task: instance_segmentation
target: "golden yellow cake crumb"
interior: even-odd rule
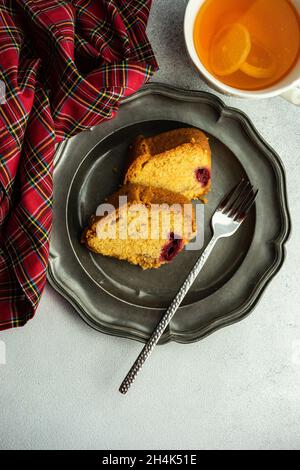
[[[195,235],[196,230],[194,210],[189,200],[182,195],[174,193],[158,188],[146,187],[139,185],[130,184],[125,186],[108,198],[108,202],[114,210],[110,213],[102,216],[92,216],[89,226],[84,230],[81,240],[91,251],[107,256],[118,258],[140,266],[144,269],[157,268],[173,259]],[[126,202],[120,205],[120,196],[126,196]]]
[[[194,128],[183,128],[163,133],[153,137],[146,138],[142,136],[137,137],[131,148],[128,168],[125,174],[124,183],[132,183],[161,188],[182,194],[190,200],[199,198],[210,191],[211,183],[211,152],[208,139],[202,131]]]

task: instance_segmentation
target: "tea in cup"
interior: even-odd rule
[[[296,88],[300,80],[300,0],[283,0],[190,0],[185,14],[185,38],[188,51],[195,65],[209,83],[222,92],[236,96],[252,97],[256,98],[274,96],[289,92],[289,97],[300,103],[300,90]]]

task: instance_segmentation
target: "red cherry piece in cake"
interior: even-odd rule
[[[196,178],[198,181],[202,186],[206,186],[210,180],[211,178],[210,170],[207,168],[200,168],[196,170]]]
[[[174,233],[170,233],[169,237],[170,241],[164,246],[162,250],[160,260],[166,262],[170,262],[182,249],[184,244],[182,239],[178,237],[175,238],[175,237]]]

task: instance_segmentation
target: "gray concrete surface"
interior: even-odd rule
[[[296,449],[300,447],[300,319],[299,296],[300,274],[300,238],[299,234],[300,214],[300,110],[279,98],[259,102],[243,101],[223,97],[225,102],[246,111],[264,137],[280,154],[287,170],[289,201],[294,227],[294,231],[288,245],[288,256],[283,268],[267,290],[253,314],[242,322],[218,332],[199,343],[190,345],[171,344],[157,349],[136,385],[126,398],[116,392],[120,381],[142,346],[132,341],[102,335],[92,330],[81,321],[70,305],[48,286],[43,297],[36,316],[25,328],[3,332],[0,337],[6,347],[6,364],[0,364],[0,449],[7,449],[152,449],[168,448],[173,449]],[[182,34],[182,24],[186,0],[154,0],[148,31],[161,68],[154,80],[192,89],[208,90],[190,65],[185,52]]]

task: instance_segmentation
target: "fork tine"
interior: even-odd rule
[[[236,201],[232,205],[229,211],[228,216],[234,218],[243,206],[247,202],[249,198],[253,193],[253,187],[250,182],[247,182],[247,183],[242,190],[236,199]]]
[[[235,197],[238,193],[239,194],[240,189],[244,182],[245,181],[243,177],[240,182],[231,190],[225,196],[222,200],[219,205],[218,210],[223,211],[228,207],[228,205],[235,201]]]
[[[245,202],[244,203],[242,207],[240,208],[235,217],[235,220],[241,222],[243,221],[251,209],[257,197],[259,190],[257,190],[254,192],[252,191],[251,197]]]

